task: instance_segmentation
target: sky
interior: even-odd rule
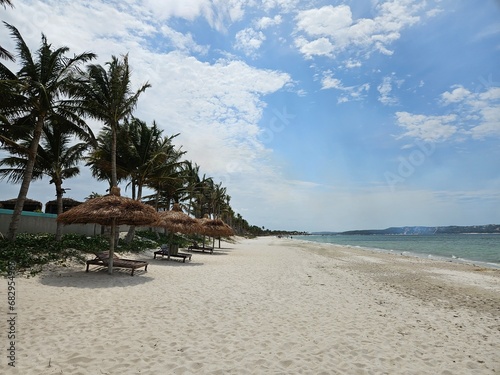
[[[0,9],[0,19],[17,27],[34,53],[40,45],[42,32],[54,47],[69,46],[71,55],[91,50],[99,56],[94,62],[103,65],[113,57],[128,54],[134,90],[147,81],[152,85],[140,98],[134,115],[150,124],[155,120],[166,136],[181,133],[173,142],[187,152],[185,158],[200,165],[201,172],[226,186],[232,208],[251,224],[270,229],[313,231],[338,231],[420,225],[431,226],[500,224],[500,0],[362,0],[350,1],[280,0],[143,0],[99,1],[13,0],[14,8]],[[92,192],[105,193],[106,184],[96,181],[84,166],[79,177],[65,181],[66,197],[82,200]],[[32,183],[27,197],[44,202],[55,199],[55,189],[46,179]],[[1,181],[1,199],[16,198],[20,187]],[[14,45],[7,28],[0,24],[0,45],[14,52]],[[89,123],[97,134],[102,123]],[[130,191],[122,187],[122,195],[130,196]]]

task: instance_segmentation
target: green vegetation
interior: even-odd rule
[[[10,241],[6,239],[0,239],[0,274],[7,274],[10,265],[14,264],[16,272],[31,276],[38,274],[49,264],[54,264],[65,266],[68,261],[77,261],[83,264],[89,254],[105,251],[109,248],[109,239],[105,236],[89,236],[70,234],[63,235],[61,241],[56,241],[55,234],[30,234],[22,233],[17,236],[16,241]],[[147,250],[157,248],[163,244],[173,242],[182,247],[188,247],[193,241],[202,242],[202,237],[195,235],[189,236],[169,235],[152,231],[139,231],[131,242],[120,240],[117,247],[118,253],[140,253]]]
[[[51,263],[63,265],[70,259],[75,259],[83,262],[85,253],[97,249],[102,248],[104,240],[100,237],[94,237],[90,238],[82,236],[71,235],[63,236],[63,241],[55,241],[55,234],[19,234],[14,242],[4,239],[0,239],[0,246],[3,250],[0,254],[0,273],[4,274],[8,271],[9,263],[15,265],[15,271],[30,275],[34,275],[40,272],[44,265]]]

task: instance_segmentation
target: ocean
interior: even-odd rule
[[[336,244],[341,245],[401,254],[405,255],[438,259],[451,261],[472,263],[493,268],[500,268],[500,235],[496,234],[448,234],[426,235],[389,235],[375,234],[373,235],[318,235],[296,236],[292,238],[315,242]]]

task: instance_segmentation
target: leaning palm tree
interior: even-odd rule
[[[55,187],[57,200],[57,214],[63,213],[63,195],[66,190],[62,187],[64,180],[74,177],[79,174],[78,162],[83,158],[83,154],[89,146],[88,142],[77,143],[70,146],[72,139],[70,133],[70,129],[64,128],[62,126],[52,127],[46,124],[43,130],[42,141],[38,148],[36,162],[33,171],[32,180],[42,179],[44,176],[48,176]],[[22,180],[28,162],[26,158],[27,151],[31,142],[31,138],[18,143],[17,147],[7,147],[12,156],[7,157],[0,161],[0,166],[6,166],[9,168],[0,168],[0,180],[6,178],[8,182],[17,183]],[[56,233],[56,241],[60,241],[62,234],[62,223],[57,222]]]
[[[27,162],[7,236],[11,240],[15,240],[21,213],[29,188],[35,164],[38,147],[44,124],[51,118],[55,119],[51,123],[56,124],[56,118],[72,121],[76,125],[87,129],[91,135],[91,130],[75,113],[74,108],[68,108],[64,103],[65,98],[75,84],[74,76],[80,64],[88,62],[96,56],[92,53],[83,53],[70,58],[65,56],[69,49],[65,46],[55,49],[47,41],[46,37],[42,33],[42,43],[36,54],[32,54],[18,30],[13,25],[6,25],[15,41],[21,68],[17,73],[11,72],[5,65],[0,62],[0,87],[11,86],[11,94],[4,100],[10,104],[0,106],[1,114],[3,143],[15,142],[16,138],[22,138],[17,132],[25,135],[30,134],[31,142],[27,151]]]

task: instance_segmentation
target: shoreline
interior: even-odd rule
[[[86,274],[82,265],[54,267],[33,278],[25,279],[17,276],[18,341],[16,345],[17,368],[7,368],[6,374],[160,374],[265,374],[270,373],[325,374],[494,374],[500,372],[500,272],[463,265],[337,247],[333,250],[324,244],[299,243],[295,240],[262,237],[254,239],[239,239],[233,244],[225,243],[213,253],[193,253],[192,262],[152,260],[152,250],[135,257],[149,262],[148,272],[139,272],[131,278],[129,271],[117,271],[110,275],[98,268]],[[6,367],[6,358],[1,358],[0,368]]]
[[[420,253],[411,251],[379,248],[360,245],[340,244],[310,240],[303,238],[293,238],[297,241],[303,241],[314,244],[329,244],[343,247],[383,253],[399,256],[408,256],[416,258],[426,259],[447,262],[470,265],[500,270],[500,263],[470,259],[466,258],[453,256],[449,257],[430,253]],[[459,234],[462,235],[468,235],[469,233],[465,234]],[[393,236],[399,236],[398,234]]]

